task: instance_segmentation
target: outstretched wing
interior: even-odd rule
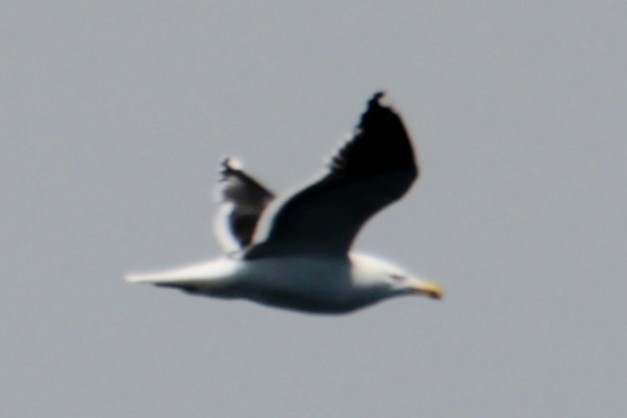
[[[230,159],[222,161],[221,175],[217,192],[221,203],[215,223],[216,234],[220,242],[226,250],[231,251],[237,250],[249,245],[251,241],[259,218],[264,209],[275,195],[267,189],[252,177],[248,175]]]
[[[400,117],[390,108],[379,103],[383,93],[376,93],[368,103],[367,110],[362,116],[352,139],[347,142],[332,159],[328,172],[323,178],[299,191],[275,208],[274,213],[264,214],[265,230],[256,231],[254,242],[259,244],[250,247],[245,256],[248,260],[263,257],[309,254],[334,257],[346,255],[359,230],[368,219],[386,206],[401,198],[418,176],[418,169],[409,137]]]

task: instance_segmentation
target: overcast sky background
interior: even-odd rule
[[[490,2],[402,2],[346,1],[339,4],[279,2],[4,2],[0,16],[0,184],[3,199],[0,208],[0,417],[348,417],[623,417],[627,415],[627,336],[625,332],[627,285],[627,3],[618,1]],[[441,284],[447,292],[443,302],[414,297],[392,300],[348,316],[319,317],[266,308],[247,302],[188,297],[178,292],[124,283],[124,273],[173,267],[218,256],[221,251],[210,231],[215,206],[212,191],[221,157],[239,155],[249,169],[275,191],[288,190],[315,176],[342,138],[355,125],[371,93],[386,88],[391,102],[401,112],[419,151],[423,176],[405,199],[373,220],[357,241],[357,248],[389,257],[410,270]]]

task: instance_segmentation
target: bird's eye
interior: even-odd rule
[[[390,277],[396,281],[400,281],[404,279],[405,278],[401,275],[397,274],[391,274]]]

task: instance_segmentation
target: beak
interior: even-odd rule
[[[428,282],[420,281],[412,287],[413,291],[417,293],[425,295],[433,299],[441,299],[443,296],[443,292],[441,288],[437,285],[433,283]]]

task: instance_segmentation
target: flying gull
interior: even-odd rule
[[[218,191],[221,202],[217,235],[228,254],[220,258],[177,269],[149,274],[127,275],[128,282],[147,283],[162,287],[179,289],[189,294],[230,299],[242,298],[275,307],[311,313],[330,314],[348,313],[391,297],[406,295],[424,295],[436,299],[442,298],[442,291],[437,285],[408,274],[402,269],[384,260],[350,251],[351,246],[362,226],[375,214],[404,195],[418,176],[419,172],[410,139],[401,119],[393,109],[380,103],[383,93],[379,92],[370,99],[351,139],[342,146],[332,159],[326,173],[317,181],[285,197],[277,197],[230,159],[223,160]]]

